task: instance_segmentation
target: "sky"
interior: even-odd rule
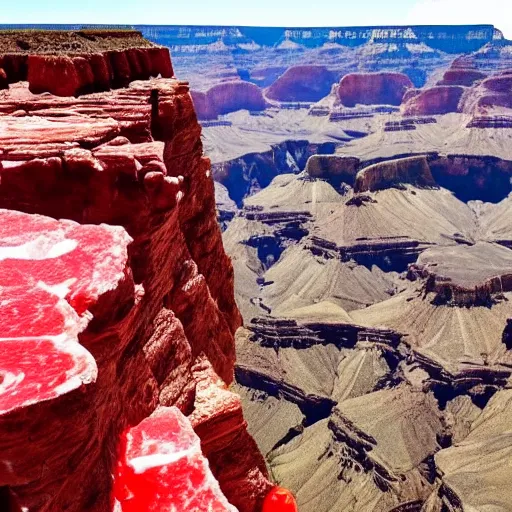
[[[512,0],[249,0],[22,0],[18,1],[0,0],[1,5],[0,12],[0,23],[82,23],[105,24],[170,24],[280,26],[293,27],[375,25],[443,24],[493,24],[504,32],[505,36],[512,39]]]

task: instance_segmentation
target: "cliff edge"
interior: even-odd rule
[[[234,374],[234,334],[242,319],[233,298],[233,266],[224,251],[217,221],[209,160],[204,157],[198,124],[187,82],[163,78],[132,82],[128,87],[76,97],[32,94],[33,84],[15,83],[0,94],[0,277],[4,322],[0,345],[0,510],[100,512],[142,510],[141,503],[163,506],[162,491],[168,499],[175,485],[190,498],[179,510],[196,510],[208,504],[219,510],[258,511],[271,488],[263,458],[247,432],[239,397],[228,390]],[[168,50],[151,74],[172,75]],[[54,59],[75,59],[67,54],[45,57],[39,61],[44,72],[51,72]],[[41,56],[29,54],[29,64]],[[149,443],[138,444],[141,434]]]

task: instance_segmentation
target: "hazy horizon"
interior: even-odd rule
[[[345,1],[318,0],[313,7],[303,0],[261,0],[255,5],[241,5],[237,0],[219,0],[214,4],[206,0],[195,0],[175,5],[173,1],[155,0],[149,9],[138,0],[111,1],[101,0],[89,0],[87,6],[73,5],[63,0],[26,0],[22,4],[11,3],[3,8],[0,17],[0,24],[81,24],[136,25],[195,25],[287,27],[375,26],[398,25],[475,25],[490,24],[501,30],[508,39],[512,38],[512,3],[505,0],[488,0],[484,5],[476,0],[397,0],[391,3],[385,3],[380,0],[367,0],[357,3]]]

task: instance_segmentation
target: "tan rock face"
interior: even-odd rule
[[[367,167],[358,173],[354,188],[355,192],[360,192],[382,190],[395,186],[400,186],[406,184],[411,184],[420,187],[436,187],[436,182],[432,176],[428,162],[426,157],[420,156],[394,160]]]
[[[78,389],[0,415],[0,454],[9,464],[0,468],[0,487],[5,487],[0,508],[13,505],[36,511],[111,511],[112,482],[121,432],[147,418],[158,406],[175,406],[191,417],[212,467],[228,500],[243,511],[257,510],[270,487],[263,460],[246,430],[239,399],[224,387],[233,380],[234,333],[242,321],[233,297],[233,268],[224,251],[215,212],[214,186],[199,137],[200,131],[187,85],[176,80],[161,79],[132,83],[129,88],[71,98],[32,94],[24,84],[15,84],[0,96],[0,207],[90,225],[111,225],[133,239],[126,249],[126,273],[133,277],[126,284],[118,284],[97,303],[86,302],[80,313],[90,319],[78,335],[78,341],[97,368],[97,379],[89,379]],[[81,59],[82,72],[75,75],[82,84],[94,75]],[[58,58],[54,62],[72,71],[75,60]],[[114,255],[123,248],[109,245],[105,250]]]
[[[512,334],[510,183],[512,155],[510,145],[510,111],[499,108],[496,98],[505,99],[508,73],[487,79],[477,78],[473,86],[440,86],[430,89],[434,97],[428,108],[446,105],[444,94],[456,87],[463,91],[455,107],[465,112],[429,115],[375,114],[370,134],[337,148],[334,155],[311,156],[304,172],[278,176],[265,188],[246,198],[224,233],[226,247],[234,262],[237,295],[245,320],[245,329],[238,331],[236,377],[250,427],[277,483],[294,490],[301,512],[382,512],[507,509],[510,448],[509,421]],[[339,108],[338,126],[349,127],[354,114],[372,115],[369,108]],[[405,106],[429,97],[424,91],[410,90]],[[469,78],[453,74],[451,80]]]

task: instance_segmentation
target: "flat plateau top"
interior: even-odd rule
[[[131,48],[143,48],[154,47],[155,45],[143,37],[141,31],[117,29],[87,29],[75,31],[55,30],[28,29],[26,30],[0,30],[0,54],[62,54],[93,53],[111,50],[123,50]]]

